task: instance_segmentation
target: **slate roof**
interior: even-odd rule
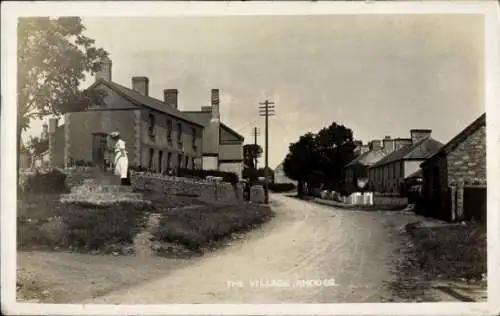
[[[364,153],[360,155],[345,166],[345,167],[349,167],[358,164],[365,166],[370,166],[374,164],[382,159],[386,156],[386,152],[381,149],[375,149],[377,150],[372,150]]]
[[[211,112],[203,111],[183,111],[182,113],[186,115],[199,124],[203,126],[207,126],[210,122],[211,118]],[[220,124],[222,128],[224,128],[239,139],[240,140],[244,140],[244,137],[232,129],[222,122]]]
[[[443,147],[443,144],[429,136],[429,137],[424,138],[414,144],[408,145],[399,149],[399,150],[393,152],[376,163],[371,167],[377,167],[397,161],[402,160],[413,160],[426,159],[432,156]]]
[[[169,115],[176,118],[199,126],[204,128],[204,125],[198,122],[189,116],[185,114],[179,110],[172,107],[168,106],[163,102],[159,100],[152,97],[146,96],[136,91],[123,86],[117,83],[104,80],[105,79],[100,78],[87,89],[91,89],[95,87],[100,84],[102,84],[106,86],[128,100],[137,105],[142,105],[152,109]]]
[[[426,162],[431,160],[438,156],[443,154],[447,154],[457,147],[459,144],[476,131],[481,127],[486,125],[486,113],[484,113],[470,124],[458,134],[447,143],[438,151],[421,164],[422,167]]]

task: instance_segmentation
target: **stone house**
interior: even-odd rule
[[[469,183],[486,184],[486,114],[483,114],[463,130],[446,144],[436,153],[421,164],[423,172],[423,187],[422,191],[425,209],[421,211],[427,215],[447,220],[460,219],[463,215],[463,204],[464,200],[463,195],[463,187]],[[483,203],[485,207],[485,201]]]
[[[400,190],[405,178],[419,170],[422,162],[437,152],[444,145],[431,137],[431,130],[427,129],[413,129],[410,131],[411,139],[397,139],[393,140],[387,139],[387,146],[394,149],[390,154],[369,167],[369,183],[374,192],[384,193],[399,194]]]
[[[274,183],[280,184],[289,183],[296,185],[297,185],[297,181],[291,179],[287,177],[284,171],[283,163],[282,161],[274,170]]]
[[[149,96],[149,79],[145,77],[132,77],[132,89],[126,87],[112,81],[111,60],[104,60],[101,71],[96,74],[96,81],[87,89],[98,89],[103,90],[107,93],[103,106],[95,106],[79,112],[72,112],[64,115],[64,124],[60,125],[56,123],[51,132],[53,139],[53,152],[52,156],[53,164],[67,167],[77,162],[90,163],[96,165],[102,165],[107,157],[105,149],[109,144],[107,134],[117,129],[127,145],[130,165],[145,167],[157,172],[176,167],[191,168],[202,168],[202,135],[204,126],[187,115],[177,109],[176,90],[168,89],[163,91],[166,98],[162,101]]]
[[[203,106],[200,111],[181,111],[186,115],[196,122],[204,127],[202,136],[203,142],[203,168],[228,172],[235,172],[241,179],[243,170],[243,149],[244,137],[222,122],[220,118],[219,103],[219,89],[212,89],[211,106]]]
[[[346,191],[351,192],[358,191],[358,181],[361,180],[368,181],[366,188],[370,189],[371,184],[369,181],[369,167],[373,165],[396,150],[406,145],[411,140],[398,138],[393,139],[389,136],[387,136],[382,140],[372,140],[366,145],[360,144],[357,150],[359,154],[356,158],[344,167],[344,180]]]

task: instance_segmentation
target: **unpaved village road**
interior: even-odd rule
[[[244,240],[234,242],[232,246],[208,255],[188,267],[176,270],[169,274],[133,287],[112,292],[105,296],[85,302],[87,303],[140,304],[207,303],[326,303],[349,302],[379,302],[392,295],[386,284],[395,278],[392,269],[394,259],[398,257],[402,240],[401,230],[404,225],[415,220],[414,216],[398,212],[368,212],[337,209],[281,195],[272,195],[271,203],[278,216],[261,228],[249,233]],[[326,280],[331,280],[321,285],[297,286],[296,282],[302,280]],[[332,280],[337,284],[333,287]]]

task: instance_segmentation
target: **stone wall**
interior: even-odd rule
[[[483,126],[469,136],[447,155],[448,165],[448,183],[466,181],[469,179],[486,179],[486,143],[485,126]]]

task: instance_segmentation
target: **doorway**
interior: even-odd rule
[[[92,164],[99,167],[103,169],[105,169],[105,155],[107,147],[107,136],[109,136],[105,133],[93,133],[92,148]]]

